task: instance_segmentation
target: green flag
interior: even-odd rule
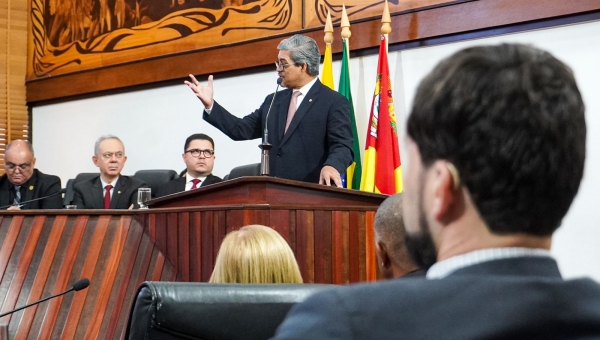
[[[349,63],[349,55],[347,49],[346,39],[343,39],[342,44],[343,48],[342,65],[340,73],[340,79],[338,88],[338,92],[348,99],[350,106],[350,114],[353,137],[353,145],[354,159],[352,164],[347,168],[346,175],[346,182],[347,188],[359,190],[360,189],[360,185],[362,170],[359,143],[357,129],[350,84]]]

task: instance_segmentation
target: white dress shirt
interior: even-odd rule
[[[549,250],[537,248],[509,247],[503,248],[493,248],[477,250],[451,257],[442,261],[436,263],[427,271],[426,276],[427,279],[440,279],[449,275],[453,272],[460,269],[477,264],[494,260],[522,257],[536,256],[539,257],[551,257]]]

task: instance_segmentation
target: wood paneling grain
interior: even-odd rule
[[[578,0],[574,1],[556,0],[482,0],[412,12],[403,13],[392,16],[392,31],[389,37],[391,51],[396,45],[408,48],[438,44],[458,40],[478,38],[512,32],[550,27],[588,20],[593,20],[586,14],[600,14],[600,3],[595,0]],[[253,70],[263,70],[271,65],[276,55],[276,48],[282,37],[275,37],[261,40],[229,45],[219,48],[173,53],[161,58],[151,58],[129,63],[59,76],[54,76],[27,82],[27,99],[29,103],[142,85],[169,80],[182,79],[191,73],[197,75],[202,79],[207,75],[235,71],[247,73]],[[351,51],[366,50],[370,54],[377,53],[375,47],[379,46],[380,17],[352,23]],[[315,39],[323,51],[324,47],[322,27],[302,32]],[[332,47],[333,53],[339,53],[341,49],[340,31],[336,24],[334,35],[336,38]],[[231,63],[231,56],[244,56]],[[265,53],[256,53],[256,51],[268,51]]]
[[[280,232],[289,243],[296,256],[304,281],[308,283],[343,283],[363,281],[372,277],[373,260],[372,233],[372,221],[376,207],[369,202],[358,210],[357,205],[343,206],[309,207],[302,203],[303,209],[289,209],[273,208],[268,204],[246,205],[237,203],[230,205],[222,205],[137,211],[44,211],[0,212],[0,297],[0,310],[7,311],[27,303],[67,290],[74,282],[83,277],[90,277],[91,284],[88,289],[65,295],[8,317],[10,338],[23,339],[31,338],[52,339],[122,338],[137,287],[145,280],[209,281],[218,250],[226,233],[249,224],[264,224]],[[385,196],[369,196],[383,201]]]
[[[0,254],[8,254],[1,260],[5,263],[0,284],[6,286],[7,292],[0,308],[7,311],[20,306],[66,290],[81,277],[89,277],[92,283],[88,289],[62,296],[13,314],[10,318],[9,337],[16,339],[38,338],[42,339],[59,338],[119,338],[123,333],[127,316],[137,288],[150,272],[157,279],[173,279],[175,271],[144,230],[142,225],[129,214],[120,215],[114,214],[92,216],[80,215],[8,214],[1,216],[0,229]],[[149,266],[151,254],[155,257],[154,266]]]

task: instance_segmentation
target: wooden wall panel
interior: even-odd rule
[[[89,277],[91,282],[88,289],[62,296],[5,317],[1,321],[9,323],[9,337],[16,339],[39,338],[45,339],[54,338],[80,339],[89,338],[117,338],[122,336],[126,320],[137,288],[149,275],[160,280],[175,280],[175,271],[138,222],[133,220],[131,215],[59,215],[5,214],[0,221],[0,287],[3,298],[0,310],[8,311],[17,307],[66,290],[81,277]]]
[[[587,14],[594,13],[600,16],[600,3],[595,0],[577,0],[573,1],[557,0],[481,0],[415,11],[400,12],[392,16],[392,31],[389,37],[390,49],[416,47],[442,43],[455,40],[470,39],[572,23],[590,19]],[[27,81],[27,99],[29,103],[142,85],[169,80],[182,79],[191,73],[200,76],[234,71],[247,72],[272,65],[277,45],[282,39],[278,37],[229,44],[220,48],[192,50],[176,50],[167,56],[160,58],[137,59],[133,62],[64,75],[48,77]],[[353,52],[378,53],[373,48],[379,46],[380,18],[362,19],[350,13],[352,35],[350,48]],[[322,26],[303,30],[319,43],[322,51],[324,47]],[[336,26],[334,34],[336,38],[332,47],[334,54],[341,51],[340,31]],[[231,56],[244,56],[231,63]],[[256,51],[267,51],[267,53],[256,53]]]
[[[308,283],[345,283],[362,281],[373,278],[373,264],[373,236],[371,231],[375,208],[367,203],[366,207],[351,206],[303,207],[299,209],[272,207],[266,204],[162,209],[142,211],[112,211],[108,212],[70,211],[25,211],[16,213],[0,212],[0,297],[0,310],[5,311],[66,290],[79,278],[88,277],[92,283],[88,289],[68,294],[6,317],[1,321],[9,323],[10,337],[18,339],[37,338],[121,338],[124,332],[137,287],[145,280],[166,281],[209,281],[218,250],[226,233],[248,224],[264,224],[280,232],[289,243],[297,258],[304,281]]]

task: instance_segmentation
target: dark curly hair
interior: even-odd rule
[[[484,46],[465,49],[442,61],[419,85],[407,126],[408,134],[418,147],[425,167],[430,166],[435,160],[442,159],[452,162],[458,170],[461,182],[468,190],[477,209],[491,232],[498,234],[524,233],[541,236],[551,235],[559,226],[578,190],[584,169],[586,130],[583,102],[571,70],[549,53],[529,46],[516,44],[503,44],[496,46]]]

